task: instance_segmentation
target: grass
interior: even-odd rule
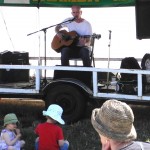
[[[0,102],[0,123],[2,128],[3,123],[3,119],[4,115],[11,112],[16,113],[21,123],[21,127],[22,137],[26,142],[25,150],[34,150],[34,141],[36,137],[34,133],[34,129],[32,125],[33,122],[43,118],[42,114],[41,116],[43,109],[44,111],[44,102],[42,101],[36,101],[22,100],[8,99],[10,100],[5,99],[1,99]],[[63,129],[65,138],[70,142],[70,149],[73,150],[84,150],[82,149],[91,150],[99,150],[101,149],[101,145],[99,140],[99,136],[93,128],[91,124],[90,119],[92,109],[96,106],[88,105],[86,113],[84,119],[81,120],[75,123],[74,124],[61,126]],[[138,136],[137,140],[146,141],[150,141],[150,129],[149,131],[150,123],[150,106],[143,106],[139,105],[135,106],[136,105],[131,105],[132,108],[135,115],[135,122],[134,124],[137,131]]]

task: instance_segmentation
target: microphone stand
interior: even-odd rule
[[[111,39],[111,32],[113,31],[109,30],[109,42],[108,46],[109,48],[108,61],[108,67],[109,69],[110,59],[110,53]],[[111,73],[107,72],[107,89],[108,91],[109,79],[109,74]]]
[[[44,65],[46,66],[46,35],[47,29],[54,27],[58,25],[60,25],[68,22],[69,23],[75,20],[75,18],[68,20],[57,24],[46,27],[31,33],[27,34],[27,36],[29,36],[36,33],[43,31],[44,33],[44,63],[45,61]],[[43,82],[45,86],[47,84],[46,73],[46,69],[45,69]]]

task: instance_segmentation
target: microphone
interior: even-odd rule
[[[61,24],[70,23],[76,19],[76,17],[71,18],[73,19],[67,19],[66,21],[59,23]]]
[[[111,32],[113,31],[109,30],[109,39],[111,39]]]
[[[67,20],[71,22],[75,20],[77,18],[75,17],[71,18],[73,19]]]

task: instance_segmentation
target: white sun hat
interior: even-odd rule
[[[60,106],[55,104],[51,104],[48,108],[47,111],[43,111],[43,115],[45,116],[49,116],[50,117],[61,124],[65,124],[64,120],[60,117],[62,117],[63,110]]]

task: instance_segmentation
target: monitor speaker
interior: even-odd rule
[[[136,35],[137,39],[146,39],[150,38],[150,0],[136,0],[135,8],[136,20]]]
[[[76,79],[80,81],[89,87],[93,86],[92,85],[91,83],[92,79],[92,72],[90,71],[85,71],[87,72],[83,71],[77,71],[63,70],[54,70],[54,80],[58,79],[69,78]],[[78,65],[77,67],[79,67]]]

